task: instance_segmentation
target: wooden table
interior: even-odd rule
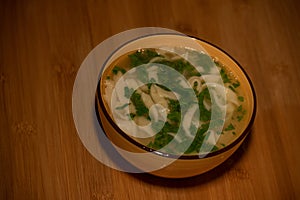
[[[300,3],[295,0],[240,0],[159,1],[103,0],[74,1],[3,0],[0,4],[0,165],[0,199],[187,199],[300,199],[300,125],[299,121],[300,101],[300,69],[299,64],[300,50]],[[144,174],[128,174],[111,169],[100,163],[88,153],[77,135],[72,115],[72,90],[77,71],[87,54],[98,44],[110,36],[129,29],[149,26],[164,27],[202,38],[219,46],[240,62],[252,79],[256,90],[258,102],[258,112],[252,133],[234,155],[222,165],[203,175],[183,180],[173,180],[163,179]]]

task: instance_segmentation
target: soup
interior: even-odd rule
[[[118,116],[112,113],[128,110],[128,120],[130,120],[139,126],[144,127],[148,126],[153,118],[153,122],[150,127],[150,131],[157,133],[148,137],[131,137],[145,146],[154,150],[159,150],[163,148],[173,141],[172,145],[162,150],[164,153],[192,155],[208,151],[215,151],[226,146],[236,139],[246,126],[248,116],[247,107],[247,99],[243,93],[243,87],[235,74],[231,71],[229,67],[224,65],[216,58],[212,58],[202,52],[197,52],[191,49],[181,48],[176,48],[170,49],[167,48],[163,49],[140,49],[124,54],[112,62],[104,71],[101,80],[100,86],[101,93],[106,109],[114,121],[117,121]],[[111,103],[114,89],[119,80],[131,71],[136,71],[136,81],[144,83],[135,89],[131,87],[123,86],[115,104]],[[156,108],[167,117],[164,119],[151,114],[151,107],[158,104],[161,106]],[[172,75],[172,70],[176,71],[186,79],[191,89],[186,88],[177,75]],[[181,144],[189,140],[188,148],[181,149]],[[199,108],[199,115],[194,115],[192,107]],[[186,133],[180,136],[176,136],[179,130]],[[172,69],[169,73],[162,66],[166,66]],[[129,135],[130,127],[123,131]],[[202,64],[198,66],[194,65],[190,61]],[[127,99],[129,103],[121,103],[123,99]],[[224,91],[224,97],[219,95],[221,91]],[[196,101],[191,101],[194,94]],[[141,66],[145,66],[145,68],[138,68]],[[196,124],[194,117],[190,116],[196,116]],[[186,123],[188,118],[190,123]],[[218,77],[220,77],[221,83],[219,81]]]

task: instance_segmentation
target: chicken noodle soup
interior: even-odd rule
[[[114,121],[123,121],[119,125],[123,131],[142,144],[155,150],[163,149],[164,153],[192,155],[207,151],[214,151],[223,148],[237,138],[244,128],[244,117],[247,111],[244,105],[246,101],[238,78],[216,58],[212,58],[202,52],[198,52],[191,49],[174,47],[161,49],[141,49],[127,53],[116,59],[104,72],[101,81],[102,96],[106,107]],[[133,123],[144,129],[138,129],[136,136],[129,133],[133,131]],[[192,139],[187,148],[181,148],[183,143]],[[115,87],[118,82],[122,82],[121,87]],[[113,92],[117,88],[114,99]],[[178,136],[178,132],[185,133]],[[196,61],[191,64],[190,60]],[[212,105],[216,105],[213,110]],[[168,145],[172,140],[172,145]],[[200,113],[197,115],[198,108]],[[170,70],[163,66],[167,66]]]

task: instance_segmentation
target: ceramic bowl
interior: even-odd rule
[[[117,58],[125,53],[142,48],[155,48],[161,46],[183,46],[195,49],[204,50],[212,57],[217,57],[221,63],[228,67],[238,78],[241,84],[245,97],[246,106],[248,111],[245,117],[246,123],[240,132],[236,133],[236,137],[225,147],[213,152],[207,153],[205,156],[191,155],[176,156],[156,151],[138,142],[121,130],[115,122],[103,97],[104,90],[103,83],[103,79],[100,78],[96,94],[96,111],[98,115],[98,120],[106,135],[115,146],[118,152],[131,164],[141,170],[157,176],[169,178],[183,178],[198,175],[208,171],[219,165],[232,155],[239,147],[243,142],[249,133],[254,121],[256,110],[256,99],[254,89],[250,79],[238,62],[236,61],[224,51],[212,44],[197,38],[178,35],[166,34],[162,35],[156,35],[144,37],[130,42],[115,50],[107,60],[101,73],[105,73],[105,69]]]

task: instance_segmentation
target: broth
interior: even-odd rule
[[[155,136],[145,138],[131,137],[146,146],[155,150],[158,150],[167,145],[174,137],[179,141],[176,141],[178,145],[173,145],[164,152],[176,154],[181,153],[188,155],[198,154],[202,146],[207,146],[208,151],[215,151],[226,146],[236,139],[244,131],[247,121],[247,98],[243,93],[243,86],[236,75],[231,71],[229,67],[224,65],[216,58],[211,58],[202,53],[197,54],[204,64],[197,69],[182,56],[167,50],[157,49],[139,49],[125,54],[113,61],[104,71],[101,79],[101,83],[102,99],[109,114],[115,120],[112,113],[116,110],[129,109],[130,114],[128,118],[140,126],[147,126],[151,121],[149,114],[150,107],[156,104],[160,104],[166,113],[167,118],[163,126]],[[179,128],[181,123],[184,124],[182,114],[189,115],[188,111],[191,105],[187,105],[186,108],[182,108],[178,100],[178,96],[183,99],[184,95],[179,95],[175,92],[164,86],[155,82],[146,84],[131,92],[131,96],[126,95],[133,88],[124,87],[125,98],[128,98],[130,103],[115,107],[111,106],[112,91],[118,80],[128,71],[143,64],[151,65],[160,64],[168,66],[182,74],[187,80],[197,98],[200,114],[197,128],[191,125],[187,125],[189,129],[193,128],[197,130],[193,137],[193,141],[188,149],[183,152],[178,147],[185,139],[184,137],[179,139],[175,137]],[[218,99],[217,94],[209,91],[206,81],[216,77],[215,72],[210,73],[211,62],[215,65],[221,75],[223,83],[225,87],[226,99],[226,110],[225,119],[211,119],[212,112],[211,108],[212,102]],[[215,131],[215,134],[207,130],[212,123],[215,127],[222,126],[220,131]],[[156,71],[156,79],[165,79],[164,82],[168,81],[166,76],[162,77],[161,72]],[[149,80],[151,76],[147,72],[136,78],[140,79],[144,76]],[[216,144],[214,144],[214,137],[210,135],[217,135],[219,138]],[[195,52],[191,50],[187,50],[191,56]],[[156,126],[152,126],[152,130],[156,131]],[[171,84],[175,80],[168,80]]]

